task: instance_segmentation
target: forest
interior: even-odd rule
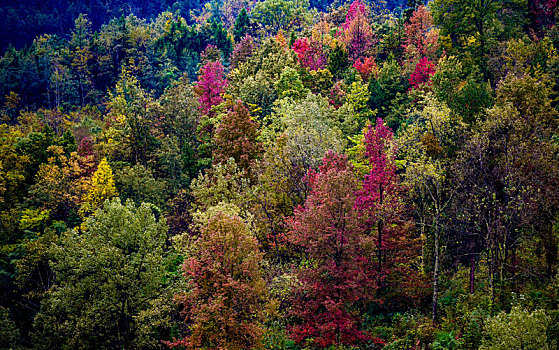
[[[559,40],[558,0],[333,0],[127,0],[3,1],[0,11],[0,349],[100,349],[469,350],[551,350],[559,348]]]

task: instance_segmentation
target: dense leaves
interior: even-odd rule
[[[0,10],[0,253],[0,348],[126,349],[179,348],[204,349],[403,349],[556,348],[559,343],[559,149],[557,100],[559,76],[557,2],[540,0],[440,0],[336,1],[327,0],[73,1],[8,2]]]
[[[262,329],[261,323],[265,299],[265,286],[260,270],[262,255],[259,250],[257,241],[240,217],[224,213],[219,207],[214,209],[213,215],[202,221],[200,236],[193,244],[193,252],[183,265],[183,270],[189,282],[190,291],[178,297],[184,308],[183,313],[188,330],[185,338],[170,343],[171,347],[180,346],[190,349],[254,349],[260,344]]]

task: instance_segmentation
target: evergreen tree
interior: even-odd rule
[[[238,15],[234,25],[233,31],[233,35],[235,40],[235,42],[239,42],[248,32],[250,25],[250,20],[247,12],[245,8],[242,8]]]
[[[334,77],[339,78],[349,66],[348,54],[340,45],[336,45],[331,53],[329,57],[328,68]]]

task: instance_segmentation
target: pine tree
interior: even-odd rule
[[[250,25],[250,21],[249,17],[245,8],[242,8],[235,22],[233,30],[233,34],[235,41],[236,42],[240,41],[243,37],[244,38],[248,31]]]
[[[343,73],[349,66],[348,54],[341,46],[336,44],[331,53],[329,57],[328,68],[332,75],[337,78],[341,77]]]

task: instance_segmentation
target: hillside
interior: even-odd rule
[[[479,349],[557,349],[559,341],[559,131],[558,125],[559,37],[557,1],[535,0],[327,1],[318,0],[106,1],[59,1],[3,3],[0,14],[0,164],[0,349]]]

